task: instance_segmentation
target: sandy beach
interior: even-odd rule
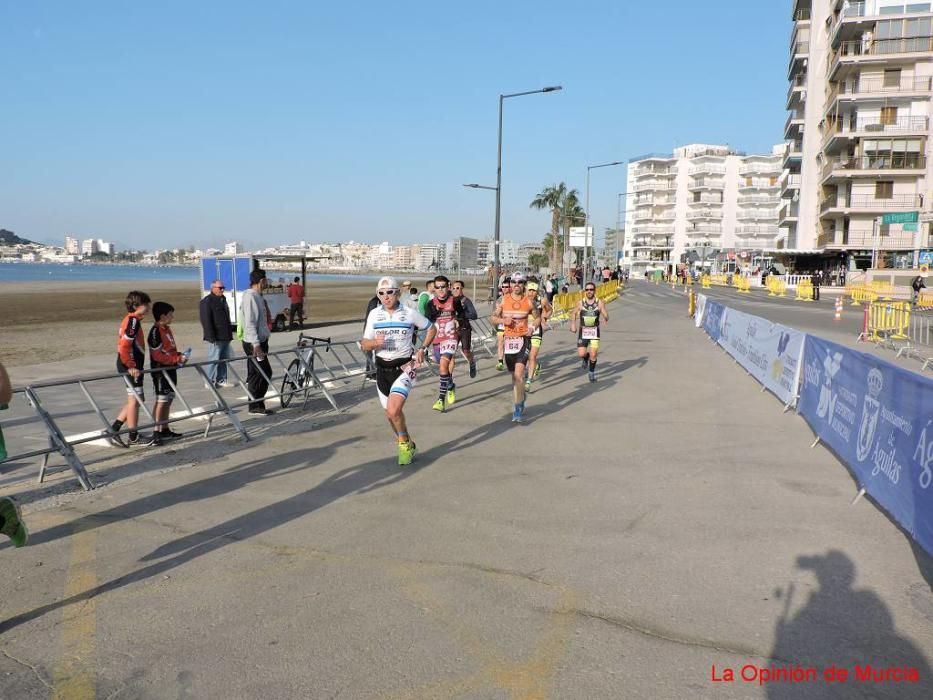
[[[73,358],[115,352],[117,329],[125,312],[123,299],[130,288],[124,282],[0,283],[0,359],[9,367],[67,360]],[[361,323],[367,302],[373,295],[374,282],[368,281],[329,282],[325,285],[309,285],[306,306],[309,327],[359,319]],[[174,332],[180,346],[201,344],[202,335],[198,317],[199,291],[195,282],[163,282],[144,289],[155,301],[167,301],[175,307]],[[150,319],[143,324],[148,328]]]
[[[130,287],[124,282],[0,282],[0,360],[9,367],[55,362],[92,355],[115,353],[117,329],[125,313],[124,298]],[[306,307],[306,329],[353,321],[362,322],[367,304],[375,292],[373,280],[346,280],[308,285]],[[144,288],[154,301],[167,301],[175,307],[174,334],[180,347],[196,346],[203,341],[198,317],[199,291],[195,282],[162,282]],[[412,278],[416,287],[421,288],[424,279]],[[481,286],[477,283],[477,294],[484,297]],[[148,329],[152,319],[147,318],[143,325]],[[472,289],[472,279],[467,284]]]

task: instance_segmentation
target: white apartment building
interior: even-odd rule
[[[232,256],[242,254],[246,251],[244,247],[241,243],[235,241],[224,244],[224,256]]]
[[[115,252],[115,244],[111,242],[106,241],[102,239],[97,240],[98,251],[106,254],[112,256]]]
[[[776,247],[783,236],[778,227],[779,183],[783,145],[775,146],[771,154],[751,155],[741,154],[724,145],[692,144],[675,149],[670,156],[648,156],[631,160],[628,165],[626,196],[625,237],[621,264],[637,275],[649,269],[671,269],[682,261],[682,256],[694,254],[701,260],[716,251],[730,250],[750,257],[755,251]]]
[[[447,256],[447,246],[444,242],[440,244],[424,244],[419,247],[414,257],[414,268],[418,271],[439,271],[445,265]]]
[[[87,239],[82,241],[81,246],[81,254],[84,256],[90,256],[95,254],[99,252],[98,241],[97,239]]]
[[[788,248],[817,251],[851,269],[869,267],[875,248],[886,266],[913,267],[920,251],[928,247],[929,229],[922,213],[930,210],[930,105],[933,74],[933,3],[902,0],[792,0],[792,28],[788,77],[785,168],[781,181],[783,204],[780,221],[788,230]],[[899,223],[884,223],[884,215],[901,214]]]
[[[80,244],[79,240],[73,237],[66,236],[64,242],[64,249],[66,254],[74,255],[78,255],[80,252]]]

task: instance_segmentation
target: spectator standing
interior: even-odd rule
[[[141,444],[137,430],[139,404],[145,401],[144,387],[145,335],[142,326],[142,319],[149,313],[151,302],[149,295],[144,292],[134,290],[128,293],[124,303],[127,313],[122,322],[118,334],[116,368],[118,373],[129,377],[127,388],[127,401],[111,426],[110,441],[114,446],[125,447]],[[119,433],[125,423],[129,431],[128,443],[123,441]]]
[[[268,383],[272,376],[272,368],[267,356],[271,322],[268,306],[262,296],[262,291],[268,285],[265,272],[258,268],[250,272],[250,288],[242,296],[240,308],[243,335],[242,342],[243,349],[248,358],[247,385],[249,393],[253,400],[249,406],[249,413],[261,415],[272,415],[274,412],[265,407],[264,398],[268,388]]]
[[[188,354],[179,352],[170,326],[173,320],[174,307],[167,303],[159,301],[153,304],[152,311],[154,323],[148,334],[148,344],[150,352],[150,366],[153,370],[152,377],[156,400],[154,415],[156,425],[148,445],[153,446],[161,446],[164,440],[182,438],[183,434],[172,431],[167,422],[177,386],[177,367],[188,361]]]
[[[551,304],[555,295],[556,291],[556,282],[554,274],[550,274],[547,278],[545,282],[545,293],[549,304]]]
[[[912,305],[916,305],[919,297],[920,291],[926,287],[924,280],[922,276],[918,275],[913,279],[911,286],[912,291],[911,300]]]
[[[199,309],[204,342],[209,343],[208,360],[214,363],[207,367],[208,378],[216,387],[227,387],[231,385],[227,383],[227,362],[232,356],[231,344],[233,336],[233,332],[227,300],[224,294],[225,288],[223,282],[218,279],[212,282],[210,293],[202,298]]]
[[[813,301],[820,301],[820,288],[822,281],[822,273],[818,270],[812,274],[811,279],[812,286],[813,290]]]
[[[0,502],[0,532],[11,539],[15,547],[21,547],[25,545],[28,537],[28,531],[23,521],[17,504],[10,497],[1,497]],[[4,410],[12,399],[12,386],[8,375],[2,363],[0,363],[0,410]],[[2,429],[0,429],[0,459],[6,459],[6,452]]]
[[[290,301],[289,314],[289,330],[294,327],[295,316],[297,315],[299,319],[300,328],[304,329],[304,300],[305,290],[303,285],[301,284],[300,277],[295,276],[292,284],[288,286],[287,291],[288,297]]]

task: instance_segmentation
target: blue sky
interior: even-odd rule
[[[234,238],[252,243],[353,240],[399,243],[449,240],[458,235],[491,236],[495,194],[461,187],[463,182],[495,183],[497,94],[561,84],[564,91],[506,101],[502,236],[520,241],[539,240],[549,227],[549,215],[527,208],[537,190],[561,180],[583,192],[586,165],[657,152],[688,142],[727,143],[743,151],[765,151],[782,138],[791,3],[738,0],[643,2],[385,2],[328,3],[312,2],[66,2],[0,0],[0,226],[32,239],[59,240],[66,234],[100,237],[139,247],[218,244]],[[592,218],[599,230],[616,222],[616,194],[625,188],[624,167],[593,171]]]

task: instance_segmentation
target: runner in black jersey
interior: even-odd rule
[[[582,362],[582,367],[589,370],[589,382],[596,382],[595,370],[599,348],[600,330],[600,322],[607,323],[609,318],[604,302],[595,296],[596,288],[594,283],[590,282],[585,285],[584,298],[578,302],[571,317],[571,332],[576,332],[579,326],[578,342],[578,355]]]

